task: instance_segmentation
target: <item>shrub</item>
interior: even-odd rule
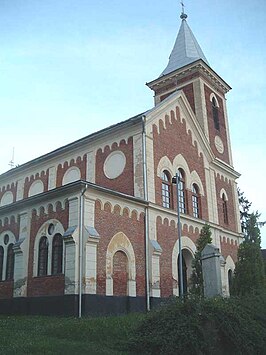
[[[130,343],[131,350],[145,354],[194,354],[199,355],[206,354],[265,354],[266,338],[266,309],[265,304],[266,294],[257,295],[255,300],[256,306],[253,308],[250,299],[239,299],[235,298],[227,299],[218,298],[214,299],[197,299],[199,298],[188,299],[183,302],[176,300],[171,304],[150,313],[137,329],[133,339]]]

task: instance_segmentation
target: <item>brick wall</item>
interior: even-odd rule
[[[13,280],[11,281],[0,281],[0,299],[8,299],[13,298],[13,284],[14,284]]]
[[[41,226],[50,219],[55,219],[62,223],[65,230],[67,229],[68,223],[68,204],[63,208],[60,202],[56,203],[56,208],[54,211],[52,204],[48,208],[48,213],[44,213],[44,208],[41,208],[38,216],[35,210],[32,211],[32,215],[30,237],[29,258],[28,281],[28,296],[60,295],[64,294],[64,275],[57,275],[38,277],[33,277],[33,269],[34,249],[35,239],[38,232]]]
[[[193,83],[191,83],[189,84],[184,86],[180,88],[179,89],[179,90],[183,90],[184,94],[185,94],[192,109],[195,114],[195,103],[194,96]],[[174,92],[174,90],[170,92],[161,96],[160,99],[160,101],[162,101],[169,96]],[[174,85],[173,85],[171,86],[176,86]]]
[[[223,176],[217,175],[216,180],[215,178],[216,187],[216,191],[217,201],[218,211],[219,225],[223,226],[223,227],[232,231],[237,232],[236,219],[234,204],[234,195],[233,191],[232,182],[224,178]],[[223,201],[221,197],[220,196],[220,192],[222,188],[226,191],[228,199],[227,204],[228,225],[224,222],[223,205]]]
[[[70,162],[65,161],[63,165],[61,164],[58,165],[57,170],[56,183],[56,187],[58,187],[62,186],[62,183],[65,172],[71,167],[75,167],[79,168],[81,177],[81,180],[86,180],[86,172],[87,160],[87,156],[86,154],[81,158],[79,155],[76,160],[72,159],[71,160]]]
[[[160,273],[161,277],[160,281],[161,293],[161,297],[169,297],[173,295],[173,291],[174,281],[172,274],[172,255],[174,247],[178,239],[178,232],[174,221],[168,222],[170,221],[166,218],[162,221],[161,217],[157,217],[156,226],[157,224],[157,239],[162,249],[162,252],[160,260]],[[185,224],[182,228],[182,235],[191,238],[194,243],[195,243],[200,233],[199,229],[188,228]]]
[[[17,187],[17,182],[15,183],[10,184],[12,185],[8,184],[7,186],[3,186],[0,190],[0,202],[2,198],[5,193],[5,192],[10,191],[13,195],[13,201],[16,201]]]
[[[31,186],[34,182],[38,180],[42,181],[42,182],[44,186],[44,191],[48,191],[48,183],[49,175],[49,171],[47,168],[46,172],[44,171],[41,172],[41,174],[38,173],[34,175],[31,175],[30,178],[26,177],[25,179],[24,186],[24,194],[23,198],[27,198],[29,194],[29,190]]]
[[[113,295],[116,296],[127,296],[128,294],[127,286],[128,276],[128,261],[127,257],[125,253],[121,251],[119,251],[115,253],[113,260]]]
[[[134,184],[133,153],[133,137],[129,137],[127,144],[124,139],[120,141],[119,146],[117,143],[113,143],[111,147],[105,146],[104,150],[100,149],[97,151],[96,158],[96,184],[124,193],[131,195],[134,195]],[[124,170],[121,175],[116,178],[112,179],[107,178],[104,173],[104,163],[109,154],[113,152],[118,150],[122,151],[126,158],[126,164]]]
[[[219,118],[220,130],[216,130],[214,124],[212,109],[212,103],[210,100],[210,95],[212,94],[212,90],[208,87],[205,85],[204,87],[206,104],[208,123],[209,135],[211,148],[215,156],[229,164],[229,156],[227,139],[227,135],[225,123],[225,118],[222,99],[217,95],[216,96],[217,99],[219,104],[218,112]],[[223,143],[224,147],[224,151],[222,154],[218,152],[215,146],[214,140],[217,135],[220,137]]]
[[[157,167],[160,160],[163,156],[167,156],[172,164],[175,157],[180,153],[185,158],[191,173],[194,169],[198,174],[204,187],[204,196],[201,196],[200,200],[201,204],[201,213],[202,219],[208,220],[208,212],[206,194],[206,189],[204,165],[202,153],[199,155],[196,143],[192,144],[191,132],[187,133],[185,121],[180,122],[180,113],[177,106],[175,114],[172,110],[171,113],[171,117],[167,116],[165,118],[165,129],[162,121],[160,122],[159,131],[155,125],[153,127],[154,149],[155,182],[156,203],[162,206],[161,178],[157,176]],[[186,193],[188,206],[188,214],[192,216],[192,199],[191,192],[187,191]],[[173,186],[173,206],[176,210],[176,197],[175,186]]]
[[[129,239],[132,245],[134,251],[136,264],[136,288],[137,296],[145,296],[145,263],[144,230],[144,217],[142,213],[138,218],[137,213],[133,212],[129,217],[129,212],[126,208],[121,212],[120,208],[114,208],[113,212],[111,212],[111,206],[107,203],[102,211],[101,205],[97,200],[95,207],[95,227],[100,235],[100,240],[98,245],[97,264],[97,294],[106,295],[106,256],[107,248],[113,236],[119,232],[123,232]],[[116,268],[116,273],[118,272],[118,268]]]
[[[223,237],[221,239],[220,237],[221,247],[221,253],[223,256],[225,260],[229,254],[230,255],[235,263],[236,263],[237,259],[238,247],[237,242],[232,239],[231,239]]]

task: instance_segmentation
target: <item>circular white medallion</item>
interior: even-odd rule
[[[126,163],[126,158],[123,152],[121,151],[115,151],[108,155],[104,163],[104,173],[108,179],[114,179],[121,175],[124,170]]]
[[[220,154],[223,154],[224,150],[224,146],[222,141],[220,137],[219,136],[215,136],[215,146],[217,150]]]

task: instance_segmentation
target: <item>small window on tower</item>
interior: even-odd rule
[[[227,200],[225,194],[223,194],[222,197],[223,211],[223,215],[224,223],[227,224],[228,224],[228,215]]]
[[[219,114],[217,102],[215,98],[213,96],[212,101],[212,110],[214,125],[216,130],[220,130],[219,118]]]

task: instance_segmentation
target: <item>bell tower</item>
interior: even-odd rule
[[[227,164],[232,165],[232,160],[227,116],[225,95],[231,88],[211,67],[187,22],[187,14],[184,13],[184,8],[182,8],[180,28],[166,67],[158,78],[146,84],[150,89],[154,91],[154,100],[155,106],[159,104],[176,91],[181,90],[183,91],[193,112],[201,127],[203,132],[210,144],[214,156],[221,160]]]

